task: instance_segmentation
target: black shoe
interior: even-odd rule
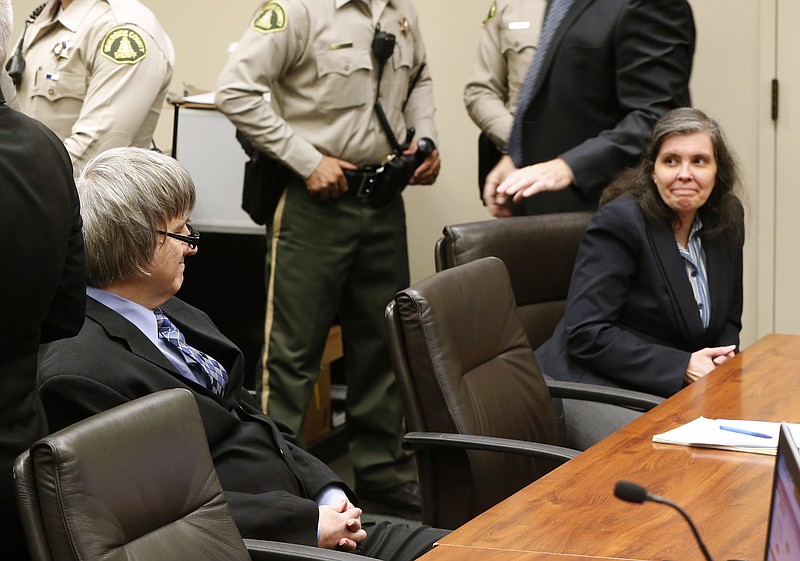
[[[368,514],[385,514],[419,520],[421,513],[421,497],[419,484],[415,482],[407,482],[382,490],[356,491],[360,501],[360,507]]]

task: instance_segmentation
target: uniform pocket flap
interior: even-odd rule
[[[316,58],[317,64],[318,77],[321,78],[331,74],[338,74],[344,76],[350,76],[355,72],[361,70],[372,71],[372,62],[370,53],[366,50],[346,49],[328,51],[318,54]]]

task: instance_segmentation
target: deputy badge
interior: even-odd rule
[[[274,0],[269,0],[258,12],[252,24],[253,29],[262,33],[268,33],[282,31],[286,28],[287,18],[284,7],[278,2]]]
[[[490,22],[496,17],[497,13],[496,1],[493,1],[488,14],[487,16],[482,23],[483,26],[487,25]]]
[[[124,26],[118,26],[109,31],[105,36],[101,44],[102,55],[118,64],[135,64],[147,55],[147,49],[144,40],[140,34],[132,28]]]

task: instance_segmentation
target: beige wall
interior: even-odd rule
[[[760,201],[769,200],[768,184],[757,190],[759,180],[765,183],[768,155],[763,154],[763,138],[770,135],[767,103],[769,63],[770,22],[765,20],[765,4],[755,0],[691,0],[699,33],[692,89],[695,104],[720,120],[742,161],[748,186],[749,212],[746,273],[746,307],[742,342],[747,343],[769,330],[770,276],[762,274],[766,264],[759,261],[757,251],[770,252],[770,245],[763,240],[770,236],[771,213],[765,212],[768,225],[758,221]],[[489,8],[490,0],[416,0],[428,51],[430,67],[434,78],[437,114],[443,168],[437,185],[410,187],[406,194],[412,279],[417,280],[433,273],[433,245],[445,224],[490,218],[479,201],[475,182],[477,129],[468,118],[461,99],[462,91],[476,47],[481,22]],[[145,2],[152,8],[174,41],[178,58],[171,90],[180,95],[185,83],[201,89],[213,89],[218,73],[226,58],[228,45],[236,41],[258,3],[251,0],[231,0],[224,2],[205,0],[150,0]],[[170,146],[172,112],[170,108],[162,116],[156,139],[160,146]],[[17,29],[39,0],[15,0]],[[763,294],[764,305],[757,309],[758,294]]]

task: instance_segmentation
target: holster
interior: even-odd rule
[[[375,207],[385,206],[401,193],[408,184],[417,166],[413,155],[400,154],[393,157],[375,169],[368,168],[352,172],[346,170],[345,174],[348,179],[349,188],[356,188],[356,194],[363,203]]]
[[[249,158],[245,165],[241,207],[255,223],[263,225],[271,220],[284,189],[295,174],[288,168],[280,162],[270,157],[252,145],[248,139],[238,129],[235,136]]]

